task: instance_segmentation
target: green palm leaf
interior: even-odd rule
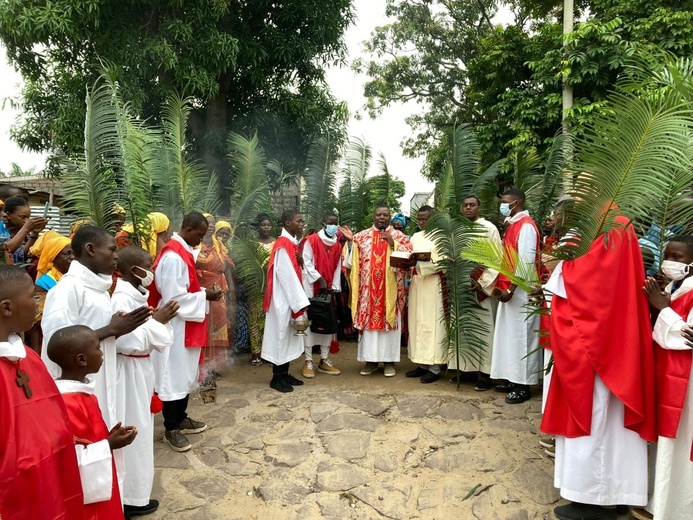
[[[372,151],[369,145],[359,138],[351,138],[348,144],[345,155],[345,165],[342,171],[344,179],[343,185],[349,186],[349,191],[340,190],[340,206],[342,210],[341,217],[342,222],[358,230],[370,227],[369,215],[373,208],[370,207],[370,200],[366,186],[366,176],[369,170],[372,157]],[[341,199],[344,194],[347,198],[343,203]]]
[[[234,236],[231,241],[230,248],[230,254],[234,261],[235,266],[234,273],[246,290],[249,301],[261,301],[264,296],[266,281],[266,272],[264,268],[267,262],[269,254],[257,241],[251,238]]]
[[[271,206],[268,181],[266,173],[267,161],[264,151],[260,145],[256,134],[251,140],[233,132],[228,135],[229,161],[232,169],[235,174],[235,180],[233,194],[231,201],[231,213],[230,222],[235,226],[248,225],[256,216],[259,212],[268,211]]]
[[[311,145],[308,152],[307,165],[304,175],[305,181],[305,190],[303,195],[302,212],[308,229],[321,229],[323,214],[335,210],[335,190],[337,174],[337,159],[333,144],[328,137],[319,139]]]

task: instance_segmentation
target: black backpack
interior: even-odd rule
[[[310,328],[311,332],[319,334],[333,334],[337,332],[337,320],[333,302],[333,298],[332,293],[325,292],[317,295],[309,299],[310,304],[307,310],[308,318],[311,322]]]

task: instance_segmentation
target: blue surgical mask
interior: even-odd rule
[[[506,217],[510,216],[511,215],[511,211],[510,204],[508,203],[501,203],[499,210],[502,215]]]
[[[326,235],[330,237],[334,237],[338,229],[338,225],[325,225],[325,231]]]

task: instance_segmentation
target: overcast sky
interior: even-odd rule
[[[416,192],[429,191],[434,187],[420,176],[420,172],[423,160],[406,158],[402,156],[400,144],[411,132],[404,119],[419,107],[415,103],[387,108],[382,115],[375,120],[370,119],[363,111],[365,100],[363,96],[363,86],[368,77],[355,75],[349,68],[336,68],[328,71],[327,80],[336,97],[347,102],[352,114],[359,112],[364,116],[359,120],[352,117],[349,127],[349,134],[364,139],[373,149],[373,160],[371,174],[377,174],[377,158],[380,153],[384,153],[391,173],[405,181],[407,190],[402,202],[403,209],[408,209],[410,197]],[[358,18],[356,24],[349,28],[345,35],[350,61],[361,55],[363,51],[362,41],[366,41],[375,27],[387,23],[385,15],[385,0],[353,0]],[[0,119],[0,170],[7,171],[12,162],[16,162],[24,169],[35,167],[39,170],[44,166],[44,157],[38,154],[30,154],[22,151],[10,140],[9,130],[18,114],[9,107],[9,103],[5,102]],[[0,84],[0,99],[19,96],[21,78],[6,62],[6,53],[2,47],[0,61],[0,73],[3,80]]]

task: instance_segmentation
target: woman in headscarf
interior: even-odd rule
[[[36,321],[31,330],[26,333],[26,339],[28,346],[40,353],[41,340],[40,325],[47,292],[52,289],[68,270],[74,258],[70,239],[61,235],[54,231],[50,230],[44,233],[36,242],[30,251],[30,255],[38,257],[37,274],[35,285],[35,296],[37,303]]]
[[[391,224],[394,229],[406,234],[405,229],[407,225],[407,219],[405,215],[401,213],[396,213],[391,220]]]
[[[154,259],[165,244],[169,237],[169,229],[170,223],[169,219],[165,214],[158,212],[152,212],[147,215],[148,223],[146,236],[141,237],[142,242],[141,246],[149,252],[153,259]],[[122,225],[121,231],[115,237],[117,246],[121,248],[132,244],[132,237],[135,233],[133,223]]]
[[[47,221],[44,217],[31,217],[31,208],[26,200],[20,197],[10,197],[5,202],[5,224],[10,236],[6,243],[8,250],[12,253],[13,263],[17,264],[27,262],[29,257],[28,252],[39,237],[39,235],[46,225]]]
[[[204,351],[205,364],[209,374],[219,378],[218,370],[226,365],[229,346],[229,332],[227,310],[227,296],[232,283],[232,274],[233,263],[228,254],[227,245],[232,233],[231,225],[227,222],[219,221],[214,227],[209,229],[203,240],[196,263],[198,277],[202,288],[219,287],[224,292],[225,296],[218,300],[209,302],[209,313],[207,317],[208,337],[207,347]]]
[[[248,298],[248,305],[249,340],[251,353],[251,364],[258,366],[262,364],[261,355],[261,351],[265,321],[265,313],[262,306],[262,299]],[[261,214],[256,218],[259,248],[259,254],[263,254],[263,267],[266,270],[268,260],[276,240],[271,234],[273,228],[271,216],[265,214]]]

